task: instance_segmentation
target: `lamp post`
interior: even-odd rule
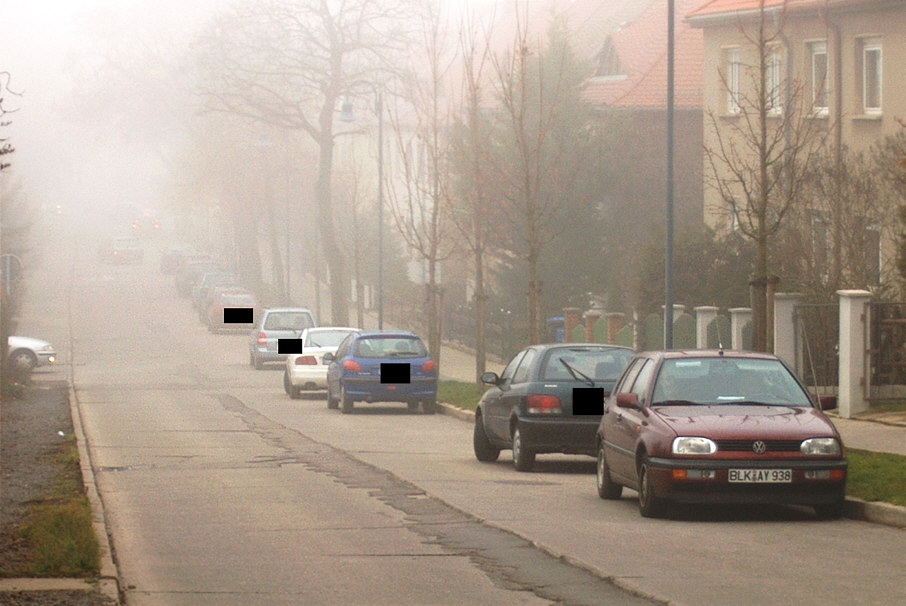
[[[375,86],[375,114],[378,120],[378,328],[383,330],[383,205],[383,114],[382,91]],[[343,103],[340,120],[346,122],[354,122],[356,117],[353,111],[352,102],[347,100]]]

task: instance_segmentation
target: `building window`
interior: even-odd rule
[[[724,72],[725,86],[727,91],[726,106],[726,110],[727,114],[738,114],[740,111],[740,91],[739,87],[741,66],[740,51],[738,48],[730,48],[724,50]]]
[[[811,66],[811,78],[812,104],[813,112],[818,115],[827,115],[828,111],[828,89],[827,85],[828,71],[827,46],[826,42],[816,42],[810,44]]]
[[[782,50],[778,47],[773,47],[768,50],[765,78],[767,108],[772,113],[781,113],[783,108],[782,79]]]
[[[869,38],[862,41],[862,88],[863,110],[865,114],[880,114],[882,110],[882,46],[880,38]]]

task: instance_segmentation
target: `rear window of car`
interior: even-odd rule
[[[577,372],[580,381],[584,375],[596,381],[616,381],[632,358],[633,352],[628,350],[616,349],[559,348],[551,350],[548,356],[542,374],[542,380],[555,381],[576,381],[567,366]]]
[[[358,340],[355,346],[354,355],[363,358],[412,358],[427,357],[428,353],[426,348],[421,339],[414,337],[384,336],[365,337]]]
[[[223,306],[242,306],[246,307],[255,305],[255,300],[251,295],[239,294],[225,294],[222,298],[222,302]]]
[[[658,376],[652,400],[654,404],[665,401],[685,401],[703,404],[729,404],[747,402],[807,407],[812,405],[807,394],[784,365],[776,360],[753,359],[724,357],[718,358],[664,360]]]
[[[320,331],[312,333],[308,333],[303,347],[338,347],[351,331],[335,330],[330,330],[326,331]]]
[[[313,326],[314,324],[310,315],[305,312],[272,312],[267,315],[263,328],[266,330],[283,330],[300,331]]]

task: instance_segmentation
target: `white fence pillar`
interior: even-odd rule
[[[795,316],[796,307],[803,296],[799,293],[776,293],[774,299],[774,323],[773,327],[774,337],[774,354],[778,356],[801,376],[800,353],[797,349],[796,343]]]
[[[696,347],[699,349],[706,349],[708,346],[708,327],[717,317],[719,308],[714,306],[699,306],[694,307],[696,322]]]
[[[866,362],[867,350],[867,333],[870,322],[870,303],[871,293],[864,290],[837,290],[839,301],[839,381],[838,410],[841,417],[848,418],[860,412],[867,410],[869,406],[867,395],[870,391],[869,377],[866,371],[868,366]]]
[[[743,331],[746,325],[750,324],[752,320],[752,308],[731,308],[729,311],[731,315],[731,349],[738,350],[743,349]]]

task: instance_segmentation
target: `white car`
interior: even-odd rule
[[[286,393],[293,399],[298,399],[302,391],[315,391],[327,389],[327,375],[328,363],[323,361],[323,356],[328,353],[336,353],[337,349],[343,340],[350,334],[361,329],[347,327],[315,327],[305,329],[300,335],[302,354],[291,354],[287,356],[283,382]]]
[[[30,373],[35,367],[51,365],[56,361],[56,353],[53,347],[49,342],[39,339],[21,336],[8,336],[8,345],[7,362],[11,368]]]

